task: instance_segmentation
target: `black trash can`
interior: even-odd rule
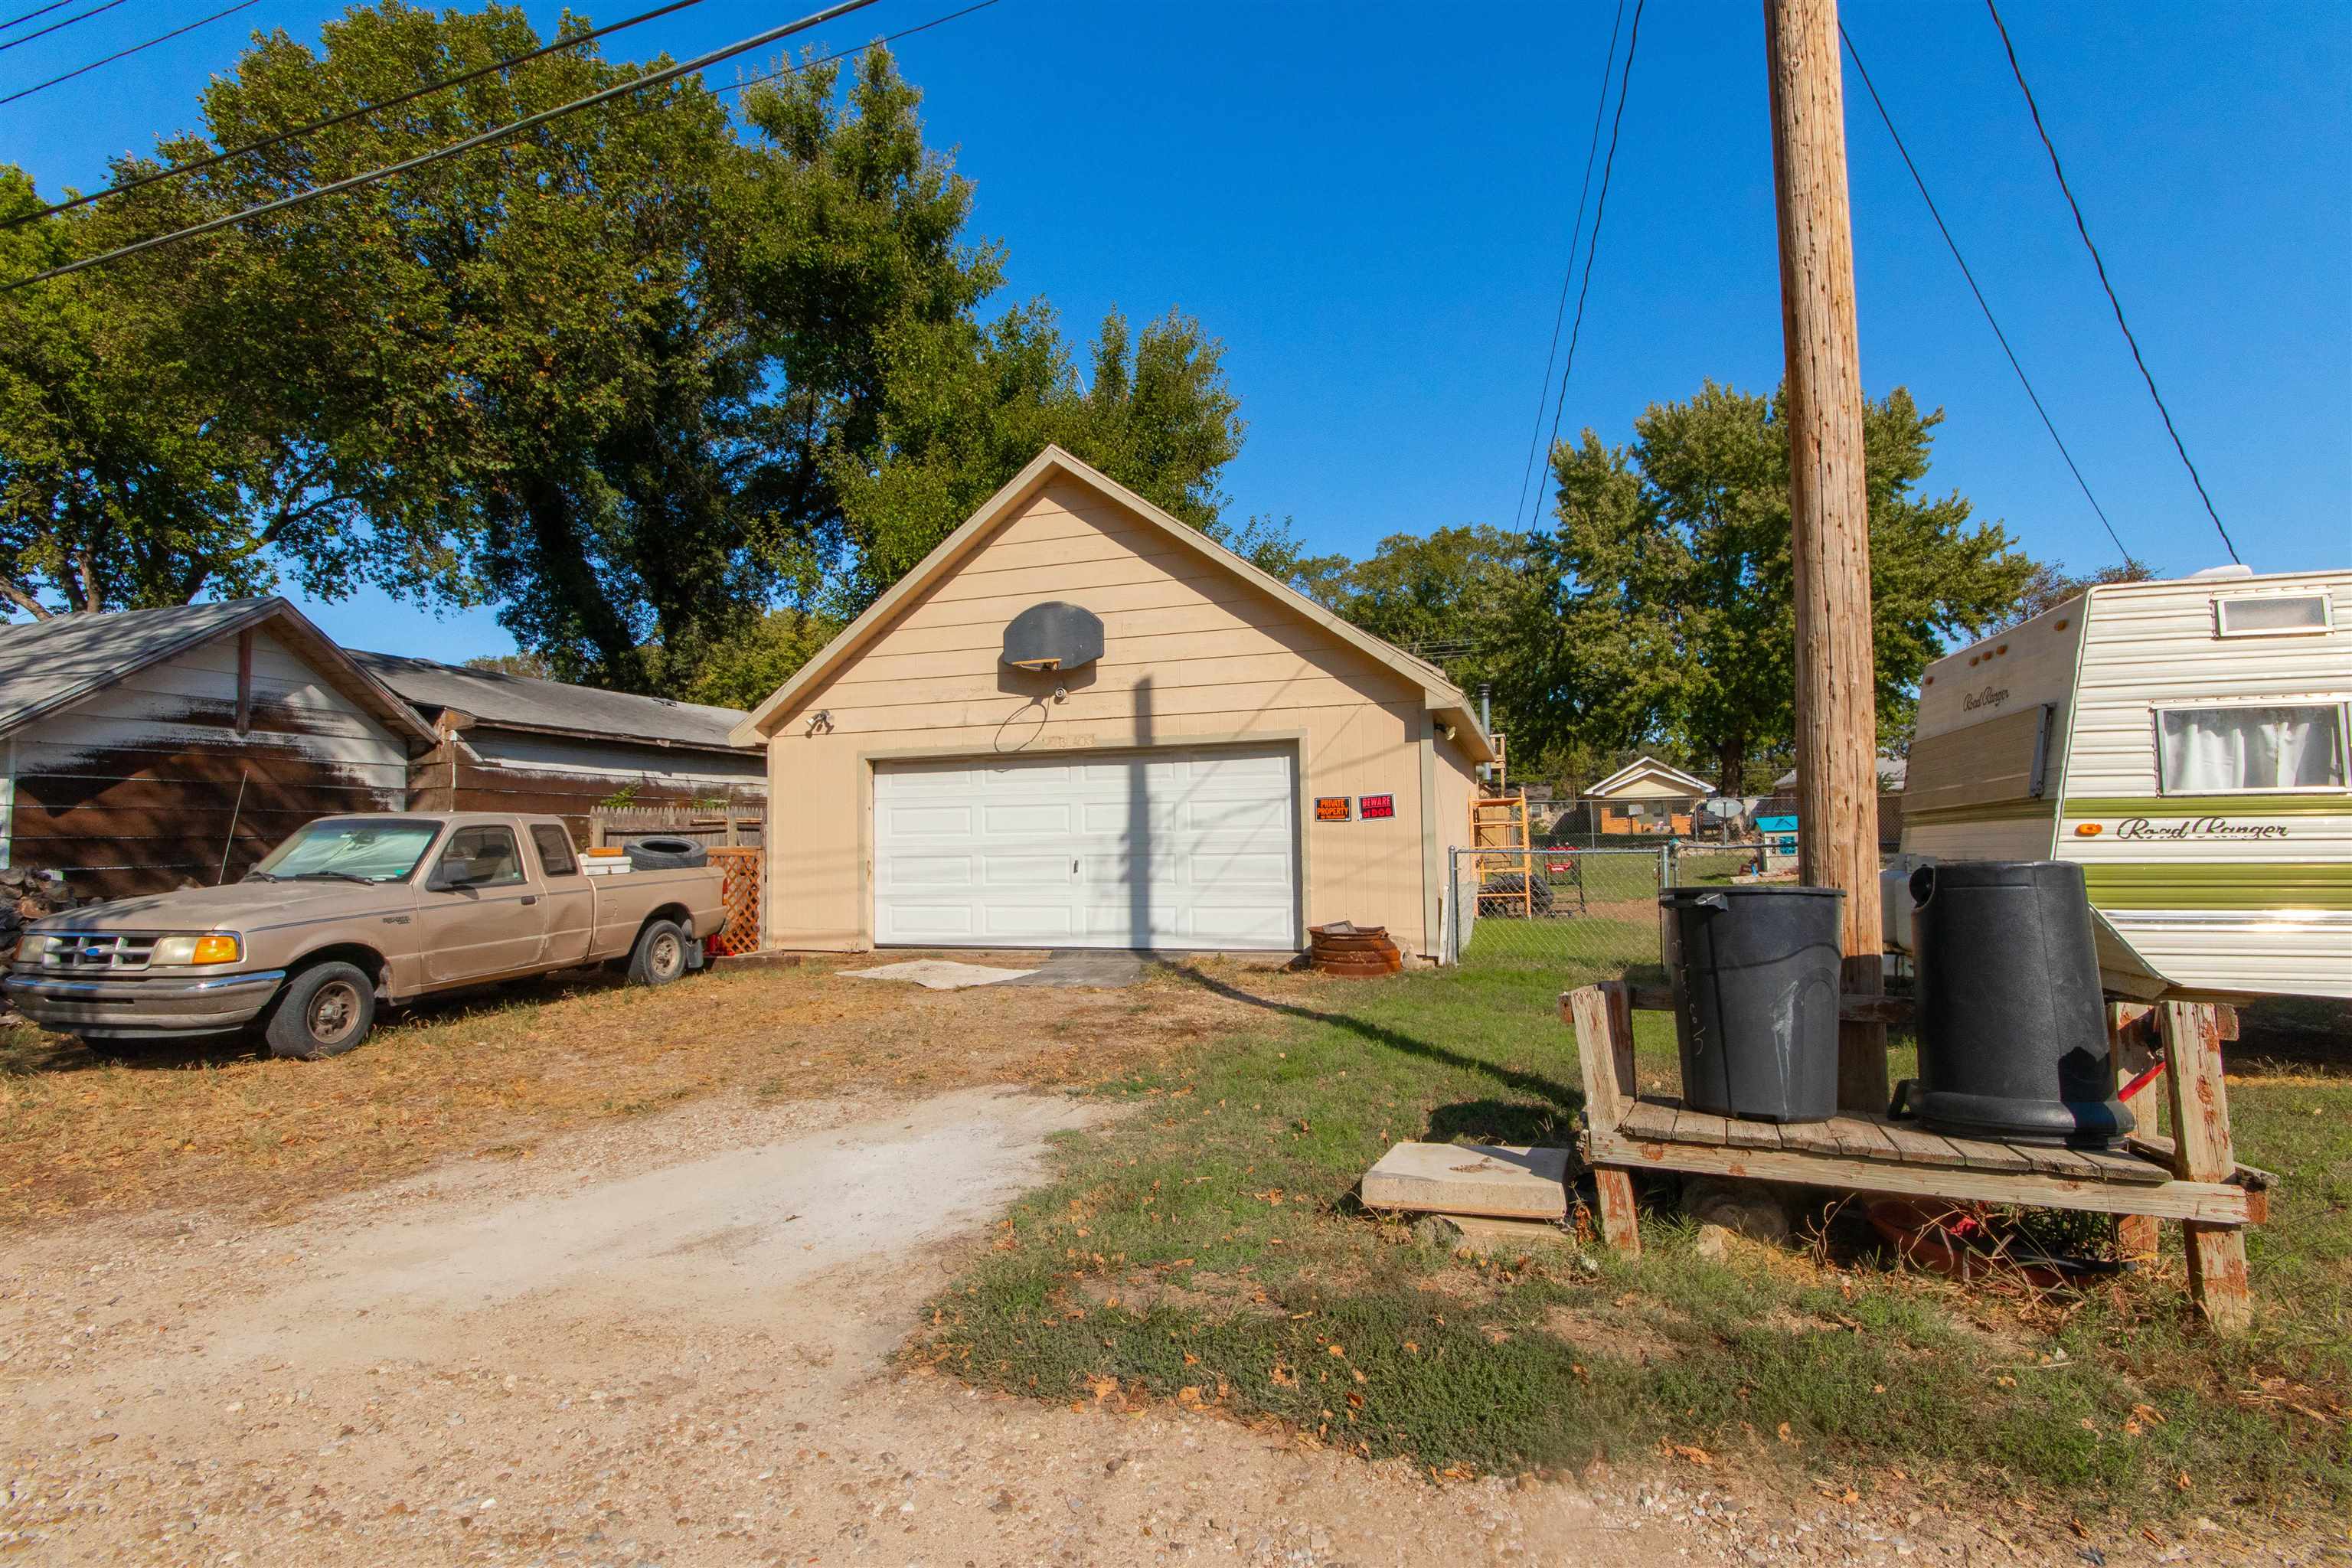
[[[2118,1098],[2083,867],[2064,862],[1961,861],[1922,867],[1912,875],[1920,1078],[1897,1089],[1896,1114],[1915,1114],[1929,1131],[2002,1142],[2100,1149],[2111,1147],[2136,1125]]]
[[[1843,892],[1830,888],[1775,887],[1671,888],[1660,892],[1663,945],[1673,988],[1685,1102],[1697,1110],[1777,1122],[1824,1120],[1836,1112]]]

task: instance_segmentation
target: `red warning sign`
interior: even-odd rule
[[[1360,815],[1363,819],[1392,818],[1395,815],[1393,795],[1383,795],[1360,796]]]

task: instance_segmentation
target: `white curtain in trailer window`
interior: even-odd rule
[[[2342,703],[2169,709],[2157,713],[2161,789],[2168,794],[2344,788],[2347,783]]]
[[[875,941],[894,945],[1287,950],[1300,945],[1296,758],[1289,746],[1068,754],[1015,761],[877,763],[874,782]]]

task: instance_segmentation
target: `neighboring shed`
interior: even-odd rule
[[[408,702],[435,734],[435,746],[415,763],[410,777],[412,809],[519,811],[562,816],[583,845],[590,814],[602,805],[703,807],[761,805],[767,794],[761,749],[731,744],[729,732],[746,717],[740,710],[604,690],[394,655],[353,651],[350,657]]]
[[[410,756],[434,744],[432,731],[284,600],[277,597],[0,624],[0,867],[58,870],[78,894],[114,896],[236,878],[300,822],[337,812],[404,808]]]
[[[1696,804],[1715,795],[1713,787],[1704,780],[1644,754],[1584,791],[1591,805],[1594,831],[1603,835],[1669,834],[1678,836],[1691,835]]]
[[[876,945],[1297,949],[1310,922],[1380,924],[1409,952],[1436,953],[1446,848],[1464,842],[1476,764],[1493,758],[1465,696],[1436,669],[1360,630],[1060,449],[1049,447],[735,731],[740,742],[767,744],[774,798],[793,802],[793,831],[771,842],[768,883],[793,895],[770,900],[769,943],[784,948],[856,950]]]

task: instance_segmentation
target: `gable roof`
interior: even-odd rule
[[[1584,793],[1589,796],[1606,796],[1614,789],[1632,781],[1643,773],[1653,773],[1670,783],[1685,786],[1696,796],[1711,796],[1716,793],[1714,785],[1687,773],[1643,754],[1603,780],[1588,787]]]
[[[1880,752],[1874,764],[1879,793],[1892,793],[1901,791],[1904,787],[1907,773],[1907,759]],[[1775,780],[1772,787],[1777,791],[1784,792],[1794,789],[1797,780],[1797,771],[1792,769]]]
[[[325,682],[406,739],[429,746],[437,739],[412,710],[281,597],[271,597],[116,612],[81,612],[28,623],[0,624],[0,734],[67,707],[142,668],[234,633],[264,627],[317,670]]]
[[[1437,668],[1350,624],[1220,543],[1062,449],[1051,444],[734,729],[738,744],[761,744],[795,703],[832,677],[908,603],[957,569],[992,529],[1055,477],[1071,479],[1110,500],[1145,523],[1246,581],[1292,611],[1393,671],[1423,692],[1428,710],[1441,714],[1454,728],[1454,742],[1475,762],[1495,761],[1491,746],[1480,729],[1466,695]]]
[[[449,665],[424,658],[353,650],[351,658],[430,719],[441,711],[461,712],[489,727],[709,751],[741,751],[730,733],[746,717],[741,710],[581,687],[550,680]]]

